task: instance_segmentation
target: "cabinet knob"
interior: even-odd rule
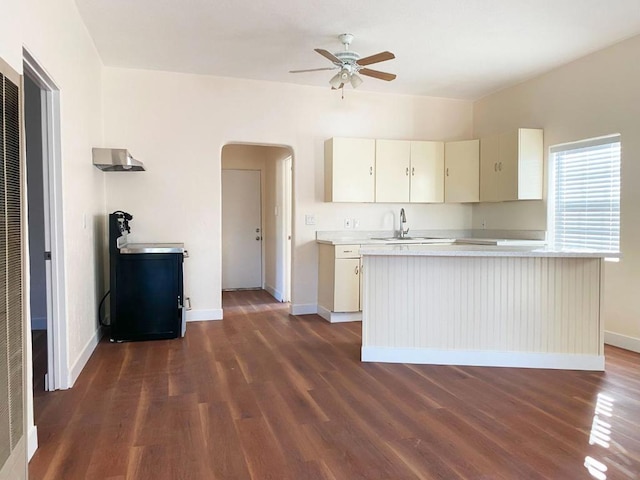
[[[255,239],[256,241],[260,241],[261,239],[261,237],[260,236],[256,236]]]
[[[499,162],[498,165],[498,170],[501,171],[502,171],[502,162]]]
[[[409,167],[406,167],[406,176],[410,175],[409,174]]]
[[[357,276],[359,272],[359,268],[357,265],[355,268],[355,273]]]
[[[373,168],[371,165],[369,169],[369,174],[372,175],[373,173]]]
[[[446,168],[446,175],[448,178],[449,174],[449,168]]]
[[[412,176],[415,176],[415,167],[412,167]]]

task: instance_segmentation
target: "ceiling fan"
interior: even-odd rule
[[[329,80],[332,89],[342,89],[348,81],[354,89],[364,82],[359,75],[363,75],[387,81],[394,80],[397,75],[367,68],[365,66],[393,59],[396,58],[394,54],[388,51],[381,52],[361,59],[359,54],[348,49],[354,38],[352,34],[345,33],[338,36],[345,50],[331,54],[328,50],[316,48],[315,51],[326,58],[334,64],[330,67],[300,70],[293,70],[289,73],[298,73],[339,69],[338,73]]]

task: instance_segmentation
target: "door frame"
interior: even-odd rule
[[[283,161],[283,174],[284,222],[284,232],[282,232],[284,243],[284,256],[283,261],[284,277],[283,302],[291,302],[291,288],[292,266],[292,240],[293,230],[292,226],[293,208],[293,154]]]
[[[23,47],[23,63],[24,75],[26,75],[41,88],[42,126],[43,178],[45,225],[45,248],[51,252],[51,260],[46,263],[47,303],[47,329],[48,367],[45,385],[48,391],[70,388],[70,377],[67,362],[67,325],[65,293],[64,238],[62,196],[61,144],[60,115],[60,89],[47,72],[27,49]]]
[[[283,293],[283,302],[289,302],[292,306],[293,296],[294,261],[295,223],[295,212],[296,208],[295,201],[295,153],[293,147],[285,144],[238,141],[228,141],[220,146],[219,157],[219,179],[220,203],[218,207],[218,218],[221,218],[222,210],[221,194],[222,188],[222,180],[221,176],[224,152],[225,147],[234,145],[241,146],[271,147],[288,149],[290,156],[285,158],[283,162],[288,170],[285,175],[283,184],[285,200],[284,210],[286,210],[285,221],[286,227],[277,233],[283,237],[285,246],[284,257],[280,264],[285,270],[285,287]],[[220,248],[219,273],[220,284],[221,286],[222,260],[222,248]],[[219,245],[222,246],[222,226],[220,221]],[[264,235],[264,223],[265,213],[263,210],[261,227]],[[263,240],[262,245],[262,251],[263,263],[265,258],[265,245]],[[263,264],[263,288],[265,288],[265,269]],[[261,188],[265,187],[261,179]]]

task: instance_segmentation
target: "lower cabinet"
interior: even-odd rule
[[[361,320],[361,262],[359,251],[361,245],[337,245],[319,244],[318,308],[318,313],[324,318],[332,322]]]

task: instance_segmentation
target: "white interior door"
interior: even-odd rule
[[[259,170],[222,170],[222,290],[262,288],[262,239],[261,216],[261,176]]]

